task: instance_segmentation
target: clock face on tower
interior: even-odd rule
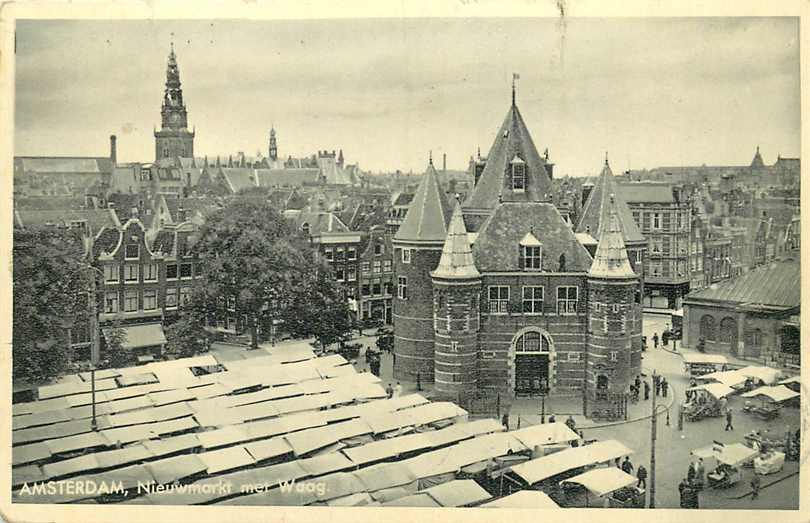
[[[170,117],[170,122],[174,124],[176,124],[178,123],[180,119],[180,115],[177,113],[172,113]]]

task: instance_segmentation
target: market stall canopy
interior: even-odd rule
[[[517,508],[536,509],[559,508],[559,505],[554,501],[544,492],[533,490],[522,490],[504,497],[481,505],[481,507],[488,508]]]
[[[442,506],[427,494],[421,493],[423,494],[416,494],[391,501],[383,503],[382,506],[407,507],[417,507],[438,508]]]
[[[354,475],[365,485],[366,489],[370,492],[397,487],[415,482],[417,478],[403,462],[390,462],[361,468],[354,472]]]
[[[801,380],[800,376],[793,376],[786,379],[779,381],[779,384],[785,385],[786,384],[797,383],[801,384]]]
[[[727,364],[728,360],[725,356],[717,354],[689,353],[683,356],[684,363],[689,364]]]
[[[605,468],[596,468],[583,473],[566,480],[564,482],[577,483],[583,486],[590,492],[597,496],[602,496],[636,483],[637,478],[616,467],[607,467]]]
[[[528,448],[533,450],[535,446],[568,442],[579,439],[579,435],[574,432],[564,423],[559,422],[528,426],[509,433],[516,438]]]
[[[728,386],[721,383],[710,383],[686,389],[689,391],[695,391],[704,390],[715,398],[720,399],[731,394],[735,392],[732,388]]]
[[[440,484],[420,492],[428,494],[438,503],[443,507],[460,507],[482,502],[491,498],[491,495],[473,480],[455,480],[446,483]]]
[[[748,366],[736,371],[746,376],[758,379],[768,385],[775,384],[781,375],[781,370],[763,366]]]
[[[737,466],[748,461],[753,459],[758,453],[758,451],[740,443],[736,443],[727,445],[717,444],[694,450],[690,454],[704,459],[715,458],[718,462],[727,464],[733,466]]]
[[[543,480],[572,469],[604,462],[632,454],[634,451],[615,440],[607,440],[564,450],[529,461],[512,467],[513,473],[531,485]]]
[[[759,396],[765,396],[775,402],[782,402],[799,396],[800,394],[783,385],[776,386],[769,386],[761,387],[746,393],[742,394],[742,397],[749,398]]]
[[[235,446],[197,454],[198,458],[204,463],[208,474],[214,474],[235,469],[255,465],[255,460],[251,454],[242,446]]]
[[[736,370],[732,371],[726,371],[714,372],[700,376],[698,379],[705,380],[714,380],[729,387],[733,387],[744,384],[748,378],[747,376]]]

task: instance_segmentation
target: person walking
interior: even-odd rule
[[[505,430],[508,431],[509,429],[509,417],[508,413],[505,413],[502,417],[502,426],[503,424]]]
[[[686,479],[682,479],[678,486],[679,493],[680,497],[680,508],[689,508],[688,503],[688,493],[689,487]]]
[[[641,384],[641,380],[639,375],[637,375],[634,381],[636,389],[640,390]]]
[[[392,398],[394,391],[393,387],[392,386],[390,382],[385,389],[388,399]]]
[[[646,485],[647,471],[645,467],[641,464],[638,468],[637,473],[638,481],[636,487],[646,489]]]
[[[548,423],[555,423],[556,421],[555,415],[553,413],[549,416],[548,421]]]
[[[654,348],[656,349],[658,348],[659,340],[659,338],[657,332],[653,334],[652,340],[653,338]]]
[[[761,480],[758,474],[755,473],[752,478],[751,481],[752,494],[751,497],[752,501],[758,498],[761,486]]]
[[[692,485],[695,481],[696,471],[696,467],[695,462],[690,462],[687,473],[686,482],[687,480],[688,485]]]
[[[661,389],[662,395],[663,397],[667,397],[668,393],[668,383],[665,377],[662,377],[661,384]]]
[[[394,389],[393,397],[397,398],[401,396],[403,391],[403,386],[398,381]]]
[[[728,408],[726,411],[726,420],[725,431],[734,430],[733,427],[732,421],[733,421],[732,409]]]
[[[649,384],[645,379],[644,384],[644,399],[645,401],[649,400],[650,392],[650,386]]]
[[[622,463],[621,468],[624,472],[628,474],[632,474],[634,469],[634,467],[630,461],[628,456],[627,455]]]
[[[572,416],[570,415],[569,415],[565,422],[566,426],[573,431],[576,432],[576,423]]]
[[[703,459],[699,457],[697,464],[695,468],[695,484],[698,490],[703,490],[705,483],[705,467],[703,463]]]

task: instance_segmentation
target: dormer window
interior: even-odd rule
[[[512,190],[515,192],[525,192],[526,172],[526,163],[516,155],[510,163],[511,173],[511,180]]]
[[[523,270],[532,271],[539,271],[542,267],[542,245],[532,232],[528,232],[521,241],[519,246],[520,250],[520,265]]]

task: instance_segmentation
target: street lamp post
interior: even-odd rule
[[[99,331],[96,274],[97,268],[90,266],[92,276],[91,283],[91,313],[90,322],[92,335],[91,336],[91,406],[91,430],[97,431],[96,402],[96,394],[95,371],[100,358],[99,337]]]
[[[655,490],[656,468],[655,453],[656,447],[657,425],[657,409],[656,400],[657,396],[654,392],[652,399],[651,437],[650,479],[649,508],[655,508]],[[656,383],[659,378],[654,371],[652,377],[654,390],[657,390]]]
[[[540,384],[541,409],[541,424],[545,424],[545,403],[546,395],[548,391],[547,379],[542,377]]]

